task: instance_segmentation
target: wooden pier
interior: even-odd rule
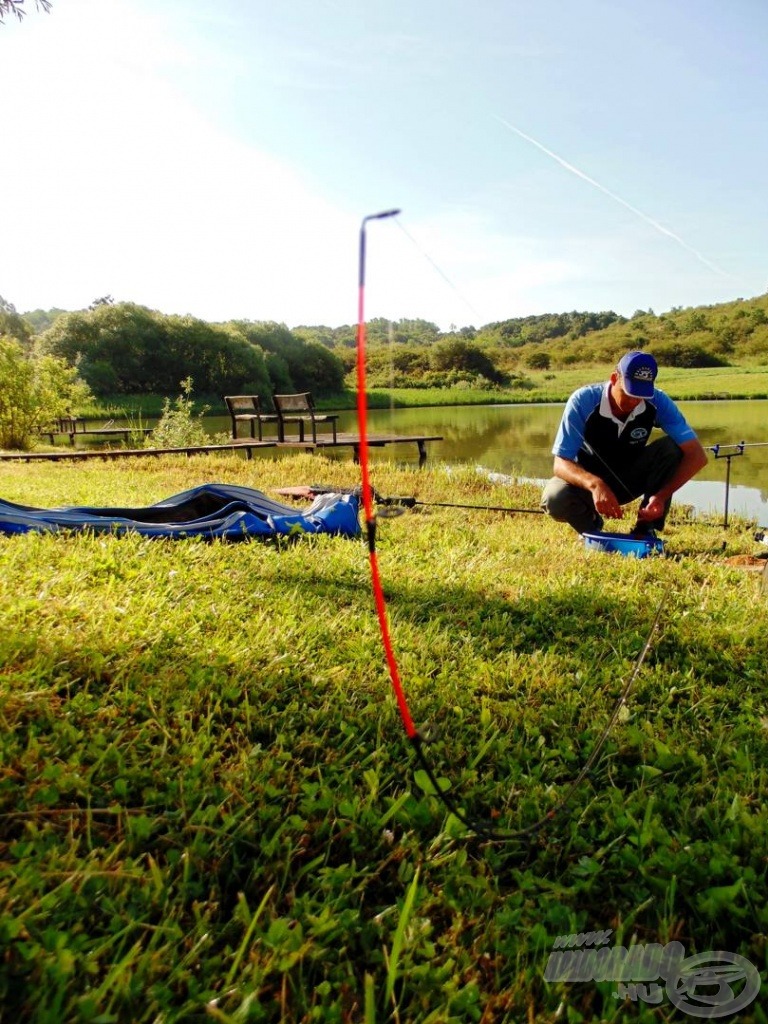
[[[300,440],[294,439],[277,442],[276,447],[283,449],[297,449],[311,452],[321,449],[329,449],[345,447],[352,447],[353,461],[357,464],[360,460],[360,453],[361,441],[359,434],[345,433],[339,433],[335,436],[318,434],[315,441],[310,439]],[[419,456],[419,467],[425,464],[427,457],[426,443],[432,441],[441,441],[443,436],[433,435],[409,435],[405,436],[377,434],[368,434],[367,439],[367,446],[380,448],[396,444],[416,444]]]
[[[126,444],[131,437],[137,440],[141,436],[148,437],[152,432],[152,428],[117,424],[113,419],[105,420],[90,420],[83,418],[66,416],[60,418],[55,422],[39,429],[39,436],[48,438],[53,446],[57,437],[67,437],[71,446],[75,446],[76,438],[97,438],[101,440],[108,441],[112,438],[122,439]]]
[[[318,450],[345,448],[351,448],[354,462],[359,463],[361,441],[359,434],[341,433],[336,436],[318,434],[315,440],[273,440],[239,439],[221,444],[158,448],[111,448],[95,447],[43,452],[32,451],[0,453],[0,461],[12,462],[66,462],[99,459],[113,460],[117,459],[174,455],[212,454],[227,451],[244,451],[247,459],[252,459],[254,450],[271,449],[314,452]],[[397,444],[416,444],[419,456],[419,466],[423,466],[427,458],[426,443],[432,441],[441,441],[443,437],[435,435],[409,435],[405,436],[374,434],[367,436],[368,447],[381,448]]]

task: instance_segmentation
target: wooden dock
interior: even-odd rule
[[[105,420],[92,420],[75,417],[61,417],[55,422],[39,429],[39,436],[48,438],[53,446],[57,437],[63,437],[68,438],[70,445],[75,446],[76,438],[97,438],[101,440],[108,441],[112,438],[122,439],[126,444],[131,437],[137,440],[140,436],[148,437],[152,432],[152,428],[117,424],[113,419]]]
[[[14,452],[0,453],[0,461],[12,462],[66,462],[99,459],[113,460],[117,459],[169,455],[180,455],[211,454],[227,451],[244,451],[247,459],[252,459],[254,450],[266,449],[293,450],[312,452],[326,449],[351,448],[354,462],[359,463],[361,441],[358,434],[339,434],[335,440],[331,435],[318,435],[316,441],[292,439],[283,441],[273,440],[238,439],[222,444],[159,448],[114,448],[64,449],[46,452]],[[373,434],[367,437],[369,447],[379,448],[397,444],[417,444],[419,456],[419,466],[423,466],[427,458],[426,442],[443,440],[439,435],[410,435],[404,436]]]
[[[309,439],[301,440],[293,439],[277,442],[277,448],[299,449],[311,452],[320,449],[352,447],[353,460],[357,465],[360,460],[360,452],[361,440],[359,434],[345,433],[338,433],[334,439],[331,435],[317,435],[316,442]],[[405,436],[376,434],[369,434],[366,439],[369,447],[384,447],[396,444],[416,444],[419,456],[419,467],[425,464],[427,457],[426,443],[432,441],[441,441],[443,436],[433,435],[409,435]]]
[[[122,458],[151,457],[175,454],[183,454],[189,456],[196,454],[207,454],[230,450],[246,450],[246,458],[252,458],[252,449],[276,447],[274,442],[260,442],[256,440],[245,439],[223,444],[158,448],[116,448],[62,449],[58,451],[40,452],[35,451],[27,452],[0,453],[0,461],[47,462],[61,462],[82,461],[92,459],[113,460]]]

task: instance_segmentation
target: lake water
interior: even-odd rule
[[[563,405],[508,405],[369,410],[369,433],[442,435],[442,442],[427,442],[428,462],[474,465],[488,471],[529,480],[544,480],[551,475],[552,462],[551,447],[562,414]],[[693,506],[697,512],[725,515],[726,473],[730,463],[728,514],[754,517],[761,526],[768,526],[768,401],[680,402],[680,408],[706,448],[746,443],[743,455],[724,458],[735,450],[722,448],[718,459],[711,451],[708,466],[678,492],[674,501]],[[411,464],[419,462],[415,443],[370,450],[371,463],[382,459]],[[355,411],[341,412],[338,424],[339,431],[358,432]],[[211,431],[229,430],[229,419],[210,418]],[[331,457],[350,459],[349,449],[343,449]]]

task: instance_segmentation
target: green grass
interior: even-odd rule
[[[371,406],[415,406],[520,403],[565,402],[573,390],[585,384],[608,379],[612,368],[608,363],[547,371],[525,370],[527,386],[496,391],[464,389],[375,389],[369,399]],[[665,367],[660,371],[658,385],[676,400],[719,399],[768,399],[768,367],[741,366],[692,370]]]
[[[468,837],[428,791],[397,717],[373,610],[364,542],[317,536],[295,542],[230,544],[87,536],[18,536],[0,539],[0,907],[2,1020],[43,1022],[336,1021],[653,1021],[677,1019],[667,999],[658,1008],[618,1001],[612,983],[551,984],[542,980],[552,942],[558,934],[611,928],[624,943],[681,940],[689,953],[720,949],[740,953],[765,971],[768,735],[766,593],[759,574],[737,564],[759,551],[751,524],[737,521],[726,531],[676,510],[667,533],[667,557],[638,561],[586,552],[569,529],[538,516],[422,508],[379,521],[378,549],[395,649],[414,718],[434,735],[427,754],[461,808],[502,828],[526,826],[551,807],[587,758],[645,641],[660,600],[663,617],[627,708],[589,778],[561,817],[532,840],[497,845]],[[99,465],[4,465],[3,497],[28,504],[145,504],[207,480],[263,488],[322,480],[343,487],[358,483],[354,466],[311,456],[254,460],[207,457]],[[419,471],[381,465],[373,481],[382,493],[416,494],[422,500],[536,507],[535,488],[495,486],[469,472]],[[766,1013],[754,1003],[738,1019],[763,1023]]]

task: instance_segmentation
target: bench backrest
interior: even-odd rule
[[[310,414],[314,414],[315,408],[311,392],[283,395],[273,394],[273,399],[276,411],[280,415],[288,413],[298,413],[305,412]]]
[[[239,414],[261,414],[261,408],[260,400],[258,395],[237,395],[233,396],[225,396],[225,400],[231,416],[235,416]]]

